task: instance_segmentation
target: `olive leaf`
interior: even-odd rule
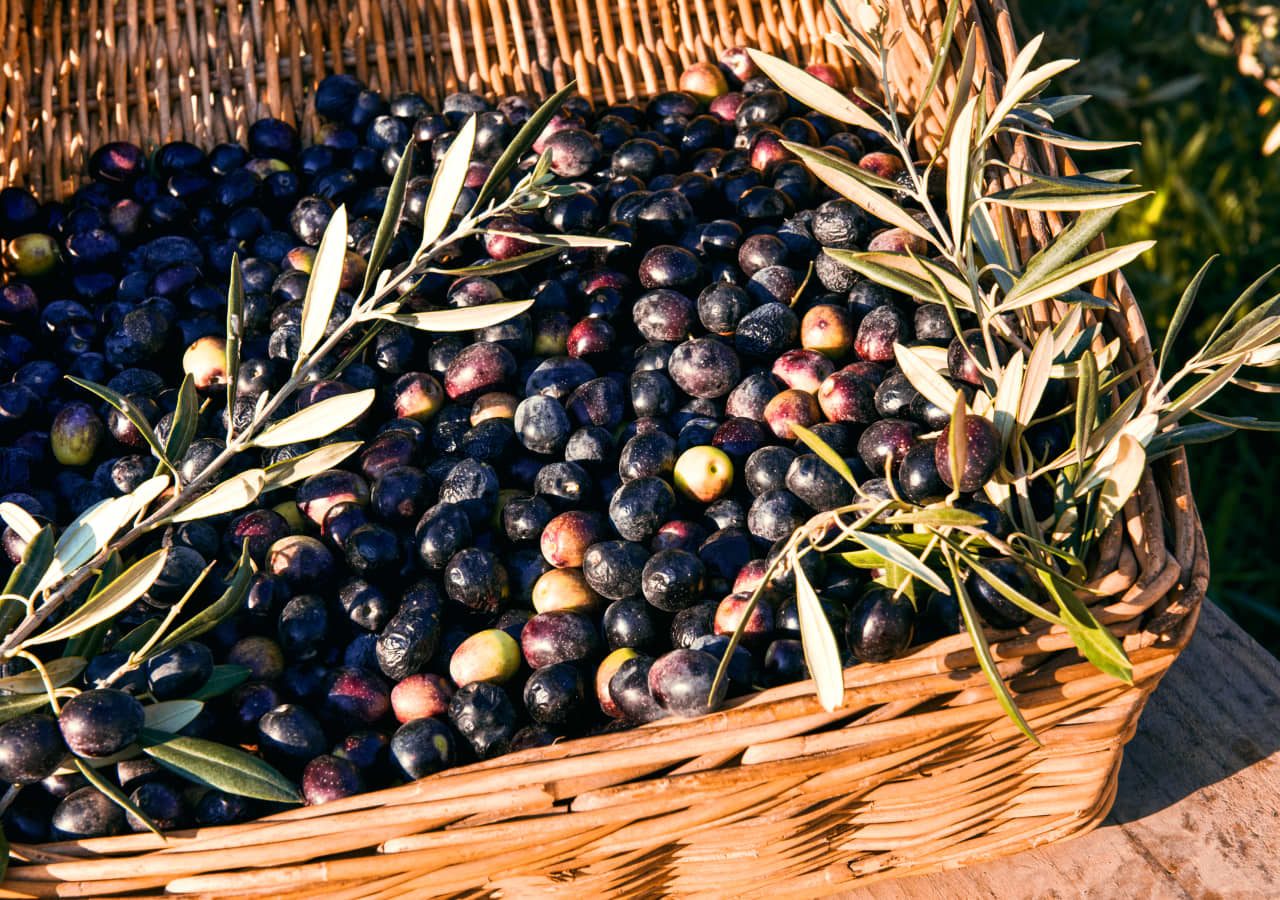
[[[1129,434],[1122,433],[1119,438],[1118,453],[1113,463],[1106,470],[1098,496],[1100,526],[1105,527],[1119,512],[1138,486],[1146,469],[1146,455],[1142,444]]]
[[[111,650],[130,654],[134,654],[147,644],[158,630],[161,624],[161,619],[153,617],[145,620],[127,633],[114,643]]]
[[[972,311],[974,307],[969,286],[957,276],[934,263],[914,256],[880,251],[857,251],[826,248],[824,253],[863,275],[885,286],[908,294],[924,302],[939,303],[939,292],[932,283],[936,280],[944,289],[943,293],[951,297],[959,308]]]
[[[274,802],[301,803],[302,798],[292,783],[264,761],[241,750],[203,739],[171,735],[144,727],[138,738],[144,753],[166,768],[197,783],[232,794]]]
[[[1038,569],[1035,573],[1062,613],[1063,623],[1076,646],[1097,668],[1131,685],[1133,681],[1132,665],[1120,641],[1106,628],[1098,622],[1089,608],[1077,595],[1074,589],[1055,574]]]
[[[168,462],[171,458],[166,456],[165,450],[161,445],[151,425],[135,404],[126,397],[106,386],[74,376],[66,375],[67,380],[102,399],[124,416],[138,431],[157,458],[163,462]]]
[[[455,278],[474,275],[490,276],[518,270],[538,261],[557,255],[562,251],[560,247],[548,246],[527,252],[515,257],[501,260],[489,260],[472,265],[450,268],[428,267],[425,272],[444,275]]]
[[[974,95],[963,105],[951,134],[948,153],[947,184],[947,209],[953,245],[957,247],[961,246],[968,215],[973,147],[972,143],[974,116],[977,105],[985,100],[981,95]]]
[[[104,777],[91,765],[87,764],[85,760],[77,758],[74,762],[74,766],[92,786],[127,813],[136,817],[150,831],[158,836],[162,837],[159,827],[154,820],[129,799],[119,788]]]
[[[933,244],[937,241],[932,234],[897,204],[868,184],[868,176],[854,165],[831,154],[797,143],[782,141],[784,147],[797,155],[819,179],[842,196],[852,201],[876,218],[903,229]]]
[[[570,81],[542,104],[523,125],[495,163],[477,196],[475,208],[482,211],[497,191],[550,121],[576,89],[576,81]]]
[[[364,413],[372,404],[376,396],[374,388],[333,396],[319,401],[266,428],[252,441],[257,447],[269,448],[304,442],[322,438],[346,426]]]
[[[331,216],[321,240],[308,282],[301,316],[299,346],[293,369],[294,374],[298,371],[321,341],[328,326],[339,290],[347,249],[347,214],[345,206],[340,205]]]
[[[1018,280],[998,308],[996,312],[1007,312],[1060,296],[1070,290],[1116,270],[1132,261],[1155,245],[1155,241],[1147,240],[1102,250],[1070,263],[1039,280],[1029,282],[1026,276]]]
[[[1018,424],[1024,428],[1031,422],[1049,384],[1053,360],[1053,336],[1051,331],[1045,330],[1036,340],[1026,366],[1022,392],[1016,415]]]
[[[748,53],[753,62],[773,81],[783,90],[807,106],[838,121],[873,131],[886,138],[892,137],[884,126],[845,95],[807,72],[783,60],[755,49],[748,49]]]
[[[1080,361],[1075,414],[1075,440],[1077,453],[1076,464],[1083,471],[1095,424],[1098,399],[1098,368],[1092,351],[1086,350]]]
[[[244,296],[243,273],[238,253],[233,255],[230,271],[227,299],[225,350],[226,410],[230,411],[234,409],[240,360],[240,348],[243,331],[243,318]],[[233,418],[228,414],[227,438],[231,439],[234,429]]]
[[[132,668],[144,663],[152,654],[152,650],[182,613],[190,600],[198,591],[216,564],[216,560],[208,563],[195,579],[187,588],[177,602],[170,607],[159,626],[141,646],[131,653],[129,663]]]
[[[1004,598],[1030,615],[1056,625],[1065,625],[1064,621],[1010,585],[982,564],[978,558],[964,553],[962,557],[972,571]]]
[[[485,328],[505,321],[530,309],[536,301],[530,300],[500,302],[475,306],[405,314],[375,312],[369,317],[391,322],[415,329],[433,332],[458,332]]]
[[[1001,372],[991,412],[991,419],[1000,438],[1001,459],[1012,440],[1017,425],[1026,369],[1022,350],[1013,353]]]
[[[217,516],[243,508],[253,502],[263,490],[266,482],[266,475],[262,468],[254,468],[238,474],[217,485],[178,510],[170,519],[174,522],[182,522],[198,520]]]
[[[1027,283],[1033,286],[1043,281],[1069,263],[1102,233],[1119,212],[1118,205],[1101,209],[1087,210],[1079,213],[1070,224],[1047,245],[1029,258],[1023,270],[1019,283]]]
[[[168,548],[163,548],[150,554],[134,564],[102,590],[90,595],[82,605],[60,622],[42,633],[27,639],[24,643],[24,647],[48,643],[69,638],[113,617],[129,607],[149,589],[161,572],[168,554]]]
[[[62,687],[72,682],[85,669],[86,659],[67,655],[61,658],[53,659],[44,664],[46,674],[54,688]],[[43,694],[46,689],[44,680],[37,671],[28,671],[0,679],[0,692],[7,694]]]
[[[885,536],[858,531],[849,533],[850,538],[878,555],[885,561],[896,565],[905,570],[910,574],[941,593],[946,594],[950,593],[950,589],[937,573],[921,562],[917,557],[896,541]]]
[[[928,80],[919,95],[916,113],[912,120],[913,124],[927,107],[946,64],[960,7],[960,0],[949,0],[942,30],[933,51],[933,62]],[[952,93],[952,97],[963,98],[969,93],[965,91]]]
[[[986,202],[1021,210],[1033,211],[1080,212],[1122,206],[1152,194],[1134,186],[1117,185],[1090,179],[1078,179],[1075,185],[1050,185],[1039,183],[1018,186],[985,195],[982,199]]]
[[[263,492],[286,486],[336,467],[362,446],[362,442],[352,441],[327,444],[315,450],[272,464],[265,469],[265,481]]]
[[[967,407],[963,394],[957,391],[952,406],[952,410],[947,439],[948,460],[953,489],[953,497],[961,491],[967,466],[969,446],[967,420],[968,416]]]
[[[1025,736],[1039,746],[1040,741],[1022,715],[1001,676],[991,652],[984,630],[965,588],[964,581],[952,556],[944,548],[944,555],[950,569],[958,603],[964,623],[980,666],[986,676],[996,698],[1003,710]]]
[[[222,664],[214,666],[211,676],[201,688],[195,691],[190,695],[190,699],[205,701],[224,694],[248,680],[252,672],[247,666],[232,664]]]
[[[424,210],[421,242],[420,246],[424,248],[436,243],[444,233],[463,187],[475,141],[476,129],[476,119],[473,114],[458,132],[440,164],[433,179]]]
[[[951,409],[955,404],[958,391],[948,383],[946,379],[914,349],[899,343],[894,343],[894,354],[900,368],[912,387],[933,404],[944,410]]]
[[[962,527],[982,527],[986,521],[981,515],[957,508],[939,506],[914,510],[894,512],[881,517],[880,522],[891,525],[914,525],[933,528]]]
[[[811,451],[841,476],[848,483],[857,490],[859,485],[849,466],[841,456],[828,444],[806,427],[797,423],[793,423],[793,430],[797,438]]]
[[[50,702],[48,695],[42,691],[37,694],[17,694],[0,696],[0,724],[48,707]]]
[[[404,205],[407,181],[414,165],[415,151],[415,140],[411,138],[403,150],[390,186],[382,214],[377,228],[366,268],[360,299],[367,298],[376,287],[380,273],[384,274],[383,265],[397,230]]]
[[[0,502],[0,519],[20,537],[24,543],[29,543],[39,534],[41,527],[34,517],[20,506],[11,502]]]
[[[215,627],[241,607],[253,578],[254,572],[246,540],[243,545],[241,555],[231,575],[226,588],[219,598],[164,638],[155,649],[157,653],[203,634]]]
[[[185,699],[157,702],[144,706],[144,727],[157,731],[173,734],[178,732],[196,719],[205,706],[201,700]]]
[[[797,610],[805,663],[814,682],[819,701],[826,711],[831,712],[842,705],[844,696],[843,670],[837,643],[828,620],[815,591],[803,569],[793,555],[792,568],[795,574]]]
[[[620,240],[589,235],[567,234],[555,235],[532,232],[524,233],[506,231],[499,229],[486,228],[481,230],[482,234],[507,237],[527,243],[557,247],[580,248],[611,248],[628,246],[628,242]]]
[[[89,660],[100,651],[111,623],[103,622],[69,639],[62,650],[64,656],[78,656]],[[101,567],[91,593],[99,592],[122,573],[124,567],[118,551],[112,551]]]
[[[162,457],[176,464],[186,453],[196,433],[199,422],[199,405],[192,374],[187,373],[180,386],[171,426]]]

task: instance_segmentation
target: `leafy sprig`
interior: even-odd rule
[[[1086,587],[1089,553],[1137,489],[1150,462],[1183,446],[1221,437],[1240,427],[1280,431],[1280,423],[1218,416],[1203,406],[1229,384],[1261,393],[1280,392],[1280,387],[1245,376],[1245,369],[1280,363],[1280,294],[1254,304],[1271,273],[1243,292],[1201,350],[1175,369],[1169,351],[1196,297],[1205,270],[1188,286],[1158,356],[1157,376],[1136,380],[1147,360],[1126,358],[1122,342],[1104,331],[1116,304],[1093,289],[1152,246],[1149,241],[1090,251],[1120,207],[1149,195],[1115,170],[1053,177],[1007,165],[996,146],[1006,136],[1080,152],[1116,146],[1065,133],[1057,121],[1088,98],[1042,96],[1047,83],[1075,63],[1064,59],[1032,67],[1041,40],[1032,39],[1012,64],[993,108],[988,112],[971,37],[964,50],[955,94],[935,151],[924,161],[916,156],[924,115],[953,36],[959,0],[952,0],[935,55],[934,71],[915,110],[908,117],[890,76],[890,50],[901,35],[889,32],[887,9],[862,33],[849,24],[833,41],[879,79],[880,97],[857,91],[858,104],[786,61],[750,50],[757,65],[788,94],[837,121],[872,132],[902,159],[905,179],[890,182],[828,152],[798,144],[785,144],[822,182],[884,225],[900,229],[925,248],[922,255],[904,241],[905,252],[825,250],[828,255],[878,284],[945,309],[957,335],[964,315],[977,322],[977,352],[962,340],[981,381],[971,402],[947,380],[946,354],[929,347],[895,347],[896,361],[911,385],[933,404],[952,411],[950,454],[954,485],[964,467],[964,419],[971,415],[989,418],[1000,439],[1000,465],[982,491],[1014,527],[1003,540],[985,529],[983,520],[959,508],[957,490],[940,503],[914,506],[893,493],[889,500],[869,499],[836,452],[804,428],[795,429],[802,442],[851,484],[858,497],[847,506],[817,515],[794,533],[749,601],[752,607],[785,566],[794,571],[806,661],[824,708],[835,709],[843,698],[842,662],[833,651],[829,628],[813,624],[822,608],[798,561],[806,552],[834,552],[847,565],[870,570],[872,579],[921,608],[925,588],[954,596],[979,663],[1006,713],[1030,739],[1036,740],[1000,674],[968,589],[975,577],[1030,616],[1065,630],[1083,656],[1103,671],[1131,684],[1133,671],[1122,645],[1090,610],[1102,598]],[[1071,220],[1047,245],[1023,259],[1005,210],[1061,213]],[[1072,436],[1070,449],[1053,459],[1036,458],[1027,430],[1054,419],[1063,420]],[[1029,597],[996,575],[985,561],[993,554],[1016,560],[1043,590],[1043,599]],[[1030,491],[1038,479],[1054,489],[1052,513],[1038,516]],[[730,652],[725,655],[717,681],[724,679]],[[1181,425],[1192,414],[1203,422]]]

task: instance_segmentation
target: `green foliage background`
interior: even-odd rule
[[[1133,168],[1132,180],[1156,192],[1153,197],[1126,208],[1113,225],[1112,243],[1156,238],[1160,244],[1125,271],[1155,333],[1163,332],[1182,290],[1208,256],[1222,254],[1203,287],[1195,314],[1184,332],[1184,345],[1205,338],[1214,321],[1246,285],[1280,262],[1280,156],[1262,157],[1263,140],[1280,114],[1260,84],[1239,74],[1229,48],[1219,41],[1202,0],[1059,0],[1052,3],[1022,3],[1015,14],[1022,39],[1043,31],[1047,34],[1041,58],[1080,58],[1082,63],[1059,80],[1060,93],[1089,93],[1095,97],[1066,129],[1095,138],[1140,139],[1143,146],[1090,156],[1091,168]],[[1189,451],[1192,474],[1213,562],[1210,597],[1275,654],[1280,655],[1280,434],[1251,432]],[[1216,400],[1215,412],[1280,419],[1280,397],[1264,397],[1239,391]],[[1280,291],[1280,274],[1262,297]]]

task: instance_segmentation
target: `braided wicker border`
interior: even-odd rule
[[[579,896],[674,894],[812,897],[876,879],[946,867],[1032,847],[1096,826],[1112,805],[1122,749],[1149,694],[1190,637],[1207,584],[1209,563],[1181,452],[1156,464],[1100,544],[1092,567],[1093,611],[1125,642],[1136,683],[1129,688],[1081,661],[1065,631],[1037,620],[1024,630],[991,633],[993,654],[1044,746],[1036,748],[1003,716],[963,635],[943,639],[890,663],[847,669],[845,706],[826,714],[805,682],[746,697],[715,714],[523,751],[400,787],[240,825],[179,832],[164,842],[149,834],[12,848],[15,857],[0,896],[96,896],[174,892],[232,896],[358,898],[564,891]],[[415,0],[249,4],[148,2],[0,0],[5,62],[0,69],[0,181],[24,181],[54,196],[67,191],[89,145],[124,137],[146,144],[180,136],[205,144],[242,136],[248,121],[269,112],[313,125],[303,102],[315,78],[348,69],[382,88],[411,88],[436,96],[458,88],[543,93],[573,77],[607,101],[672,88],[679,68],[731,44],[750,42],[797,60],[845,64],[821,40],[831,24],[815,0],[793,4],[609,2],[419,2]],[[977,31],[978,67],[990,92],[1017,52],[1004,0],[965,1],[950,64],[926,115],[925,144],[940,133],[967,31]],[[920,92],[941,24],[941,8],[905,0],[892,13],[904,36],[892,53],[895,76],[907,97]],[[1135,299],[1119,274],[1092,286],[1119,304],[1106,320],[1143,382],[1154,376],[1148,339]],[[1026,255],[1065,224],[1055,215],[1006,214],[1003,224]],[[1000,148],[1017,167],[1073,173],[1070,158],[1017,140]],[[1048,302],[1035,309],[1041,322],[1055,321],[1064,310]]]

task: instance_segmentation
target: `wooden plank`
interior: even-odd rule
[[[977,866],[882,883],[843,895],[849,900],[953,900],[957,898],[1230,898],[1242,900],[1280,897],[1280,663],[1211,604],[1206,606],[1193,639],[1149,702],[1123,760],[1116,803],[1105,825],[1082,837]]]

